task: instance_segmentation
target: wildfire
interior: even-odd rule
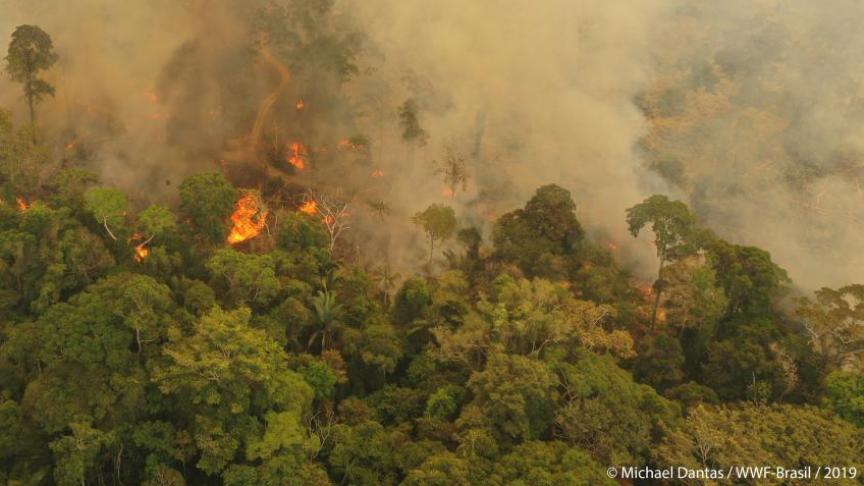
[[[136,262],[141,263],[146,259],[150,252],[149,248],[147,248],[145,242],[135,246],[135,253],[134,258]]]
[[[150,103],[156,103],[160,100],[159,99],[158,95],[154,92],[149,92],[145,94],[147,98]]]
[[[299,211],[309,215],[314,215],[318,213],[317,206],[317,202],[311,199],[302,204],[299,208]]]
[[[296,103],[296,109],[299,111],[303,110],[305,107],[305,103],[303,99],[299,99]]]
[[[265,226],[268,213],[267,209],[262,207],[261,201],[255,194],[249,193],[240,198],[236,204],[234,213],[230,217],[233,226],[227,238],[228,244],[236,244],[255,237],[261,233]]]
[[[307,150],[300,142],[294,142],[289,145],[291,155],[287,161],[298,170],[302,171],[306,169],[306,158]]]
[[[446,198],[452,199],[453,198],[455,194],[453,190],[448,187],[446,187],[442,189],[441,194]]]
[[[19,211],[24,212],[30,209],[31,205],[27,203],[27,202],[24,198],[20,197],[16,197],[16,201]]]
[[[77,139],[73,139],[73,140],[66,144],[65,147],[66,150],[70,150],[74,149],[77,145]]]
[[[610,242],[606,244],[608,251],[614,252],[618,250],[618,246],[615,244],[611,242]]]
[[[667,314],[665,310],[661,308],[657,310],[657,316],[656,314],[657,321],[661,323],[666,322],[667,318]]]
[[[139,263],[142,263],[146,258],[149,255],[150,251],[147,245],[152,239],[152,237],[138,244],[134,248],[135,253],[133,256],[134,260]],[[131,243],[134,241],[139,241],[143,239],[143,235],[137,232],[134,232],[129,239],[128,242]]]
[[[326,215],[322,220],[323,223],[328,226],[332,225],[335,221],[335,217],[331,215]]]
[[[371,173],[371,177],[378,178],[385,176],[383,170],[377,169],[379,170],[376,170]]]

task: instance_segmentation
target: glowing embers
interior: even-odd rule
[[[134,248],[134,253],[133,257],[135,261],[139,263],[143,263],[145,259],[149,256],[150,250],[147,246],[152,239],[152,237],[142,242],[135,245]],[[139,241],[143,239],[143,235],[139,233],[135,232],[129,239],[129,243]]]
[[[371,174],[371,177],[375,178],[379,178],[384,176],[384,171],[379,169],[376,169],[378,170],[374,170]]]
[[[234,212],[230,218],[233,226],[227,238],[227,242],[232,245],[240,243],[256,237],[262,232],[265,227],[268,211],[258,195],[250,192],[244,195],[237,201]]]
[[[26,200],[22,197],[16,197],[16,201],[17,207],[19,211],[24,212],[30,209],[31,205],[32,204],[28,204]]]
[[[302,144],[298,142],[293,142],[288,146],[290,154],[288,161],[297,171],[304,171],[307,166],[307,155],[308,153],[306,147]]]

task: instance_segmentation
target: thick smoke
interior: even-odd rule
[[[714,2],[548,0],[543,2],[442,0],[433,4],[395,0],[335,1],[326,37],[356,44],[358,64],[344,84],[332,67],[274,42],[273,54],[291,70],[291,78],[261,124],[260,146],[250,147],[249,134],[265,100],[281,82],[280,75],[261,53],[258,25],[247,14],[263,1],[212,0],[124,2],[108,0],[0,0],[0,34],[23,22],[40,25],[53,36],[61,60],[48,76],[58,92],[38,109],[45,130],[62,143],[56,147],[58,158],[75,157],[139,198],[176,198],[176,182],[192,172],[221,169],[249,176],[242,184],[262,186],[272,174],[260,161],[284,159],[286,143],[300,140],[309,148],[311,169],[288,178],[297,187],[309,185],[354,196],[355,241],[373,242],[378,251],[360,249],[361,254],[399,266],[423,260],[423,237],[410,223],[411,215],[434,201],[455,206],[463,222],[489,230],[493,218],[522,204],[539,185],[556,182],[572,191],[580,218],[598,237],[621,245],[621,259],[647,276],[657,267],[649,238],[634,240],[625,231],[624,210],[657,191],[686,199],[704,222],[730,240],[767,248],[798,283],[811,287],[859,281],[864,257],[856,248],[864,233],[860,122],[864,109],[860,88],[862,37],[852,23],[864,7],[851,0],[827,5],[803,0]],[[441,195],[446,185],[434,169],[450,152],[464,158],[470,180],[452,196]],[[403,141],[397,111],[409,99],[415,100],[428,141],[423,145]],[[372,146],[366,157],[334,156],[339,141],[361,134]],[[19,88],[0,76],[0,105],[24,113]],[[366,205],[381,201],[390,209],[385,219],[373,217]],[[300,98],[306,102],[302,115],[293,107]]]
[[[864,255],[860,250],[864,235],[864,137],[864,85],[860,84],[864,70],[864,35],[854,22],[864,14],[864,5],[856,1],[814,2],[805,0],[702,2],[685,6],[664,19],[666,35],[660,40],[655,80],[643,100],[653,128],[645,141],[647,163],[688,194],[691,204],[705,222],[727,239],[767,248],[796,282],[806,287],[837,286],[860,280],[864,274]]]

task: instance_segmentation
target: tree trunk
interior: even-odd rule
[[[655,327],[657,314],[659,306],[661,294],[662,294],[662,286],[661,282],[662,276],[662,271],[664,266],[665,260],[665,255],[661,257],[660,263],[660,267],[658,270],[658,278],[655,284],[655,296],[652,314],[651,326],[652,330]]]
[[[430,236],[430,248],[429,261],[429,265],[431,265],[433,257],[434,247],[434,238]]]

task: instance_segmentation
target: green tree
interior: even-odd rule
[[[24,88],[24,94],[29,106],[31,124],[35,124],[35,105],[42,100],[45,95],[53,96],[55,91],[53,86],[38,77],[39,72],[48,69],[57,61],[58,57],[53,51],[53,44],[50,36],[37,26],[31,25],[19,25],[13,33],[6,58],[6,71],[14,81],[22,83]]]
[[[457,224],[454,210],[450,207],[442,205],[433,204],[423,211],[416,213],[413,218],[413,222],[423,228],[430,242],[429,263],[431,264],[436,241],[442,241],[453,235]]]
[[[519,209],[504,215],[496,222],[493,232],[493,240],[497,257],[505,261],[515,263],[526,276],[540,276],[551,279],[563,279],[569,275],[574,266],[573,258],[580,247],[584,236],[584,232],[575,214],[576,206],[569,191],[557,185],[547,185],[539,188],[523,209]]]
[[[84,193],[85,208],[104,228],[110,237],[115,241],[118,239],[111,227],[117,228],[123,225],[126,215],[128,207],[128,203],[125,195],[120,190],[109,188],[91,188]]]
[[[845,365],[859,366],[863,364],[858,355],[864,352],[864,285],[847,285],[838,289],[822,288],[816,292],[816,302],[806,298],[800,299],[797,311],[810,337],[813,348],[827,359],[830,367],[835,369]]]
[[[864,428],[864,375],[858,372],[844,371],[834,371],[828,375],[825,381],[825,396],[823,402],[825,406],[856,426]]]
[[[662,275],[665,265],[669,262],[692,253],[695,249],[693,245],[693,237],[695,225],[695,218],[685,203],[678,201],[670,201],[666,196],[654,195],[627,210],[627,221],[630,232],[635,238],[645,226],[649,225],[655,237],[654,243],[657,251],[659,262],[658,278],[654,286],[654,302],[652,314],[652,328],[656,322],[659,304],[664,285],[662,279]]]
[[[187,178],[180,184],[181,211],[190,217],[198,230],[211,242],[218,242],[223,240],[227,233],[227,222],[229,217],[233,212],[238,193],[234,187],[221,173],[200,173]]]

